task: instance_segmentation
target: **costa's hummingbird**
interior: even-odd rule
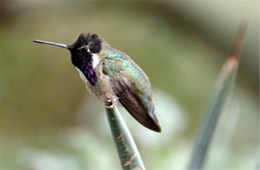
[[[154,105],[152,99],[152,93],[149,79],[143,71],[130,57],[122,52],[111,47],[106,41],[96,34],[86,33],[81,33],[75,43],[68,45],[48,41],[34,40],[34,42],[39,43],[52,45],[64,48],[69,50],[71,54],[71,59],[73,64],[79,72],[81,77],[85,83],[90,92],[94,93],[97,97],[99,99],[104,102],[106,107],[112,107],[118,101],[122,104],[131,115],[139,122],[146,127],[159,133],[161,130],[159,123],[154,112]]]

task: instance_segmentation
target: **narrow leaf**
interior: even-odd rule
[[[106,110],[107,116],[112,133],[113,137],[118,153],[121,163],[122,170],[123,169],[136,169],[141,170],[145,169],[143,162],[140,156],[139,152],[129,131],[125,123],[117,109],[114,107],[112,108],[106,108]]]
[[[196,139],[188,168],[190,170],[197,170],[202,169],[204,164],[208,149],[218,121],[221,112],[228,96],[234,85],[234,82],[236,75],[239,62],[239,57],[244,36],[246,28],[246,25],[242,25],[235,41],[230,55],[224,65],[220,73],[220,75],[216,85],[216,89],[211,101],[211,103],[205,116],[205,119],[201,127],[198,135]]]

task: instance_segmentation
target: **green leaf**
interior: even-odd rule
[[[192,170],[196,169],[202,169],[204,164],[208,149],[218,121],[222,110],[227,100],[228,95],[229,95],[233,88],[238,67],[239,63],[239,56],[241,49],[242,43],[246,28],[246,25],[243,25],[237,35],[231,54],[228,58],[223,67],[220,73],[220,75],[216,85],[216,89],[210,104],[207,112],[205,116],[205,120],[202,124],[197,137],[194,145],[192,154],[188,169]]]
[[[121,165],[122,169],[145,169],[143,162],[140,156],[139,152],[129,131],[125,123],[117,109],[114,107],[110,108],[106,108],[106,110],[107,116],[112,133],[113,137],[118,153],[121,163]]]

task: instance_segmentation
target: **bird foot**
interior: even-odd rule
[[[109,98],[107,98],[105,102],[105,105],[106,109],[111,109],[115,106],[114,105],[111,99]]]

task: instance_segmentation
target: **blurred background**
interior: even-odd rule
[[[235,89],[220,119],[207,160],[206,169],[218,170],[223,169],[255,169],[259,160],[259,0],[241,1],[232,0],[226,1],[115,1],[23,0],[0,0],[0,169],[26,169],[30,168],[38,170],[47,169],[120,169],[119,161],[102,104],[87,92],[85,86],[71,62],[70,53],[64,49],[32,43],[33,39],[47,40],[70,44],[74,42],[79,34],[83,32],[90,32],[99,34],[114,47],[124,52],[130,56],[140,65],[150,78],[152,85],[154,101],[157,115],[163,130],[161,134],[149,131],[135,121],[121,106],[120,111],[135,139],[147,169],[185,169],[189,160],[194,140],[200,126],[210,98],[214,90],[214,85],[219,72],[229,53],[239,26],[242,22],[248,22],[248,27]]]

